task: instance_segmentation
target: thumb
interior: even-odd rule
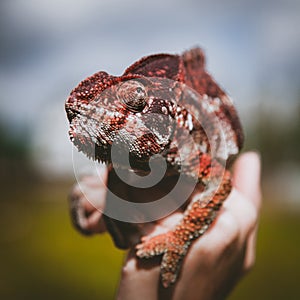
[[[256,208],[259,209],[261,202],[261,196],[260,179],[261,167],[260,156],[255,152],[248,152],[241,155],[237,160],[234,165],[233,172],[233,183],[234,187],[251,201],[252,201]]]

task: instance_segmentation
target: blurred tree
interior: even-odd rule
[[[300,164],[300,101],[298,102],[294,116],[284,122],[278,120],[274,111],[262,107],[256,111],[258,111],[254,125],[248,130],[246,138],[246,148],[256,148],[261,152],[263,164],[263,169],[266,174],[269,174],[277,168],[283,163],[291,163]]]
[[[29,154],[29,136],[25,131],[16,133],[11,130],[9,126],[2,121],[0,124],[0,179],[6,181],[10,181],[13,179],[28,179],[28,175],[33,173],[32,169],[30,165]]]

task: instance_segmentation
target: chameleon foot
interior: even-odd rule
[[[151,238],[142,238],[142,243],[136,246],[137,252],[137,256],[141,258],[150,258],[154,256],[163,254],[161,265],[161,273],[162,283],[164,287],[168,287],[175,282],[180,268],[181,261],[186,253],[189,244],[185,244],[177,237],[175,235],[173,231],[171,231],[166,233],[155,236]]]

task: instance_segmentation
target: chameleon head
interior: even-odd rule
[[[71,93],[66,102],[65,106],[70,125],[69,134],[72,141],[77,148],[91,158],[108,163],[111,163],[111,150],[114,145],[123,155],[127,152],[132,161],[147,162],[152,155],[161,153],[167,148],[170,143],[174,127],[174,119],[176,108],[176,103],[156,96],[155,92],[158,88],[148,79],[144,77],[135,75],[127,76],[115,77],[103,72],[98,72],[80,83]]]

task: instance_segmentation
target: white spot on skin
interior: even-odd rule
[[[192,117],[189,113],[187,116],[187,122],[189,131],[192,131],[193,127],[193,124]]]
[[[150,98],[148,102],[148,106],[151,106],[154,100],[152,99],[154,98]]]
[[[164,105],[161,109],[164,114],[167,114],[168,112],[167,108],[166,108]]]
[[[183,126],[184,122],[183,115],[182,114],[178,114],[177,117],[177,123],[181,128]]]
[[[208,100],[203,98],[204,102],[203,100],[201,103],[203,107],[208,113],[212,113],[216,112],[220,110],[220,106],[221,102],[219,98],[209,98]]]

